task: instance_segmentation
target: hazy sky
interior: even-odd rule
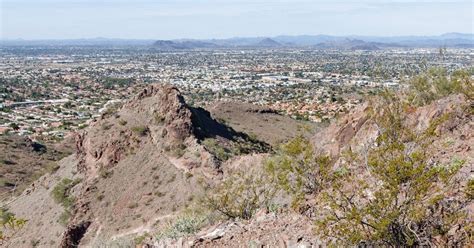
[[[239,36],[271,36],[283,34],[294,35],[302,34],[361,35],[430,35],[448,32],[473,33],[474,11],[473,0],[433,0],[427,1],[387,0],[214,0],[41,0],[0,0],[0,39],[64,39],[101,37],[114,38],[156,39],[193,38],[223,38]]]

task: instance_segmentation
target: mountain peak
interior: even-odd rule
[[[282,45],[278,42],[270,38],[265,38],[263,39],[259,42],[258,41],[257,46],[266,47],[277,47]]]

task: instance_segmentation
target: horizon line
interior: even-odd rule
[[[405,37],[424,37],[441,36],[451,34],[469,35],[474,36],[474,31],[473,33],[463,32],[445,32],[437,34],[424,34],[426,35],[418,34],[394,35],[360,35],[356,34],[338,35],[326,34],[322,33],[316,34],[286,34],[272,35],[264,36],[266,35],[252,36],[234,36],[222,38],[184,38],[186,37],[178,38],[165,39],[157,38],[123,38],[99,37],[101,36],[95,37],[71,38],[39,38],[35,39],[13,38],[0,38],[0,41],[57,41],[80,40],[134,40],[138,41],[157,40],[220,40],[235,39],[258,38],[274,38],[284,36],[294,37],[301,36],[321,36],[344,37],[375,37],[382,38]]]

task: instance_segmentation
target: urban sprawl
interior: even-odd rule
[[[260,49],[161,51],[143,47],[123,47],[115,48],[93,47],[8,47],[0,48],[0,134],[12,133],[45,139],[61,139],[71,131],[86,127],[90,121],[112,109],[150,83],[169,83],[177,86],[185,96],[187,103],[197,106],[205,106],[216,101],[239,101],[268,106],[281,113],[295,118],[318,122],[327,122],[363,102],[365,96],[389,87],[403,87],[404,83],[412,77],[433,67],[443,67],[449,71],[472,68],[473,49],[403,49],[368,51],[344,51],[289,49]]]

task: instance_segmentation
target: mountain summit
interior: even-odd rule
[[[278,42],[270,38],[266,38],[264,39],[263,39],[259,42],[257,44],[258,47],[278,47],[283,45]]]

